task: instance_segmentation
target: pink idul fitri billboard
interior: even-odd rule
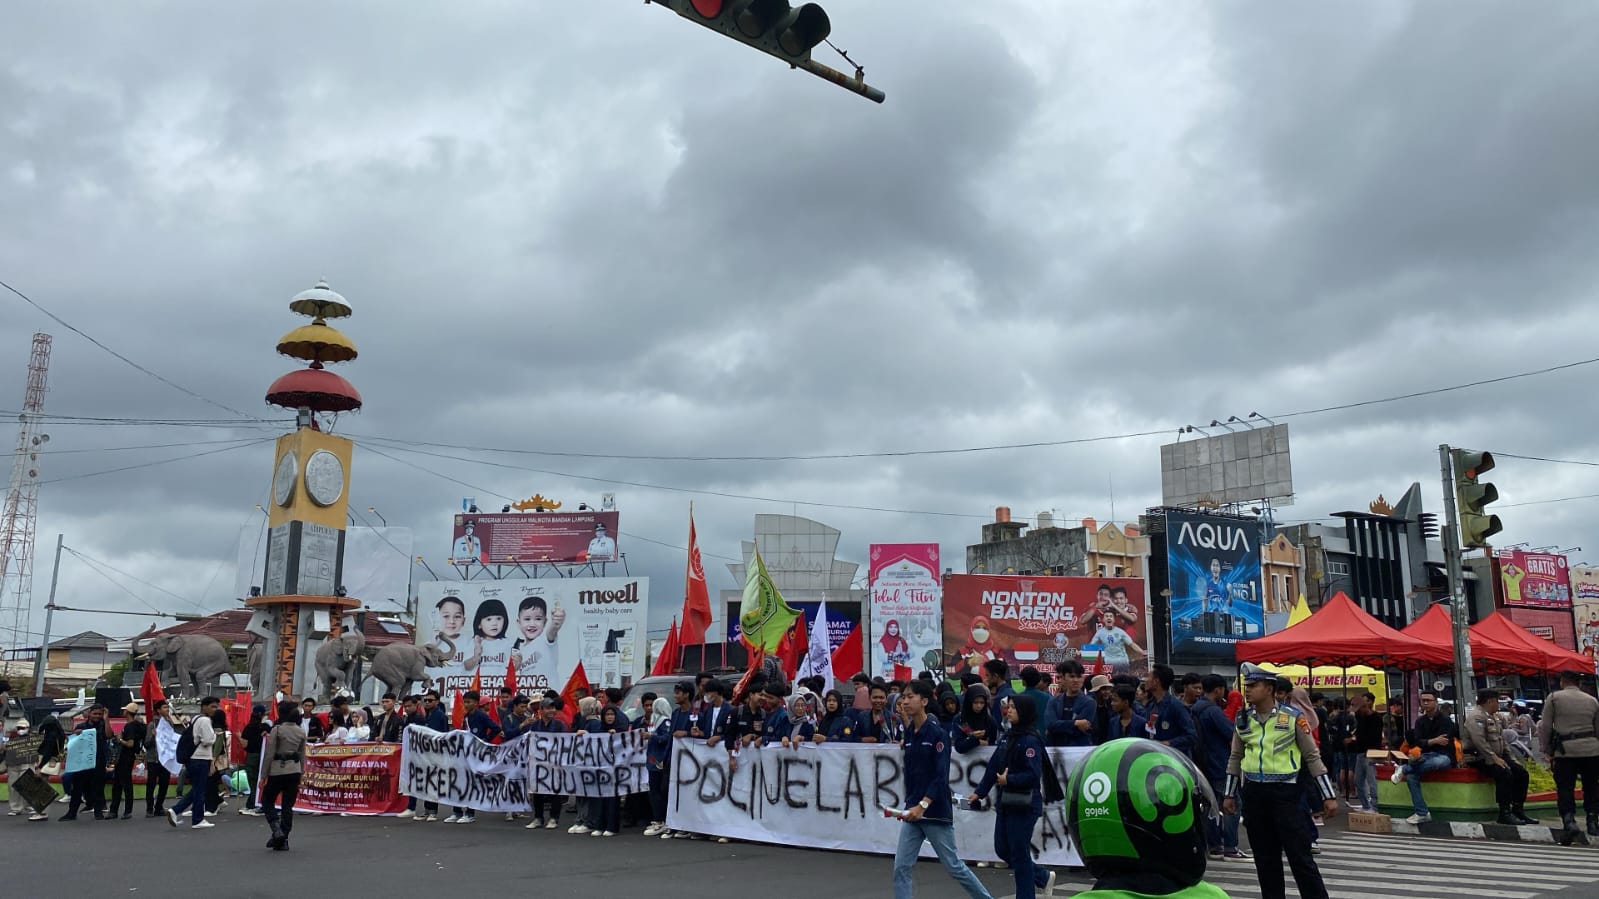
[[[935,543],[915,544],[874,544],[869,547],[870,613],[870,632],[866,635],[869,653],[868,673],[892,679],[897,675],[908,678],[923,669],[940,667],[942,655],[942,587],[939,565],[939,545]]]

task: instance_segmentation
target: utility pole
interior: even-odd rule
[[[43,635],[35,664],[34,695],[44,696],[45,675],[47,666],[48,652],[59,573],[59,568],[64,539],[64,535],[58,534],[48,601],[46,607],[46,615]]]
[[[1469,644],[1469,619],[1463,582],[1459,516],[1457,507],[1451,449],[1446,443],[1439,447],[1446,521],[1441,536],[1445,557],[1450,599],[1452,632],[1454,655],[1454,675],[1457,721],[1463,720],[1460,715],[1470,699],[1467,695],[1472,681],[1473,662]]]

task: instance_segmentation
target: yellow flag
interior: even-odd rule
[[[742,599],[739,620],[745,643],[768,653],[775,652],[781,640],[800,613],[789,606],[777,590],[757,550],[749,569]]]

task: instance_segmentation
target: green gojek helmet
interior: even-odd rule
[[[1210,786],[1188,757],[1164,744],[1146,739],[1128,738],[1102,744],[1091,751],[1072,775],[1066,812],[1068,830],[1089,871],[1097,877],[1109,874],[1146,872],[1158,874],[1183,887],[1200,882],[1206,870],[1207,852],[1204,818],[1218,814],[1218,804]]]

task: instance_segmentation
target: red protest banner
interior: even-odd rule
[[[362,743],[341,745],[308,745],[296,810],[359,815],[396,814],[406,809],[409,800],[398,790],[402,747],[399,743]]]

